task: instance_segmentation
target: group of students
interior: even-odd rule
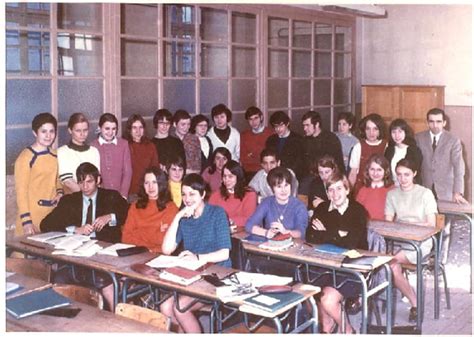
[[[163,254],[175,253],[180,245],[180,255],[185,258],[231,266],[231,231],[240,226],[250,233],[271,238],[279,232],[314,243],[332,243],[342,247],[367,249],[367,219],[395,220],[434,226],[437,207],[432,190],[418,184],[423,157],[406,122],[397,118],[391,124],[388,145],[384,138],[384,122],[378,114],[367,115],[359,124],[361,131],[360,140],[350,133],[355,120],[351,114],[341,113],[338,119],[338,134],[321,129],[321,115],[311,110],[302,117],[305,138],[290,130],[289,116],[280,110],[272,114],[269,121],[274,130],[264,126],[262,112],[256,107],[248,108],[245,115],[251,129],[240,133],[229,125],[233,114],[225,105],[219,104],[211,110],[214,128],[203,114],[192,117],[184,110],[179,110],[173,115],[166,109],[157,110],[152,120],[157,134],[150,140],[145,134],[146,123],[141,115],[133,115],[128,119],[122,139],[117,136],[118,122],[114,115],[106,113],[100,117],[97,139],[87,145],[89,123],[82,113],[72,114],[67,125],[72,140],[58,149],[57,154],[51,147],[56,135],[57,121],[50,113],[41,113],[33,119],[32,126],[35,142],[21,152],[15,164],[15,178],[19,213],[16,234],[33,234],[41,231],[62,230],[73,224],[77,233],[95,236],[100,240],[135,244]],[[340,304],[342,297],[357,298],[361,291],[356,282],[344,282],[342,287],[333,288],[331,278],[318,280],[323,290],[319,302],[323,332],[354,332],[351,324],[346,324],[346,331],[341,331]],[[410,320],[416,320],[416,295],[402,273],[401,264],[416,261],[415,253],[404,247],[395,256],[391,264],[395,284],[411,303]],[[183,332],[200,332],[201,328],[193,312],[200,307],[197,303],[184,313],[176,309],[175,300],[171,298],[159,307]],[[105,299],[111,301],[110,282],[103,289]],[[179,308],[192,302],[192,298],[181,296]],[[428,254],[431,248],[431,240],[422,245],[423,254]],[[309,197],[307,206],[296,195],[305,194]],[[277,274],[282,268],[266,268]],[[170,131],[174,125],[174,136]]]

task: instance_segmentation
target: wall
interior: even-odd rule
[[[467,164],[466,181],[466,195],[471,196],[472,172],[472,33],[472,6],[466,5],[383,5],[389,15],[383,19],[358,18],[356,31],[357,49],[356,67],[357,71],[356,94],[356,102],[361,103],[361,84],[401,84],[424,85],[445,85],[445,110],[449,119],[448,129],[460,137],[464,147],[464,156]]]

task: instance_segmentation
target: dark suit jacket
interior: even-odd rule
[[[333,133],[329,131],[322,130],[320,134],[316,137],[310,136],[304,136],[304,175],[310,175],[310,167],[313,162],[317,162],[319,159],[325,155],[328,155],[334,158],[337,165],[338,165],[340,172],[345,172],[344,167],[342,148],[339,138]]]
[[[100,232],[96,232],[97,239],[113,243],[121,241],[121,227],[124,223],[128,212],[128,203],[117,191],[99,188],[96,201],[96,218],[103,215],[114,213],[116,217],[117,222],[116,226],[112,226],[106,225]],[[41,221],[40,228],[42,232],[59,231],[65,231],[66,227],[72,225],[80,227],[82,222],[83,201],[82,196],[82,192],[76,192],[72,194],[63,196],[57,206]]]
[[[292,169],[296,176],[298,180],[302,178],[304,168],[303,159],[304,161],[303,154],[304,149],[303,144],[303,138],[298,134],[292,131],[291,131],[283,147],[279,153],[278,150],[278,144],[279,138],[277,134],[272,135],[267,139],[266,143],[266,147],[272,149],[278,153],[281,161],[281,166]]]

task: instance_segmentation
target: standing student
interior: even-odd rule
[[[159,160],[155,146],[148,139],[145,134],[146,124],[142,116],[137,114],[132,114],[127,121],[125,130],[123,137],[128,141],[130,153],[132,169],[132,176],[128,195],[131,202],[136,200],[138,192],[140,188],[140,181],[146,169],[154,166],[159,167]]]
[[[183,144],[179,139],[170,135],[170,129],[173,117],[170,111],[166,109],[160,109],[155,112],[153,119],[153,123],[156,133],[152,141],[156,148],[156,149],[162,170],[164,170],[169,160],[172,156],[177,155],[181,156],[186,161],[186,157]]]
[[[202,177],[196,174],[189,174],[183,179],[182,192],[185,207],[177,213],[163,240],[162,250],[164,254],[171,255],[182,241],[185,250],[179,254],[183,259],[196,260],[217,264],[226,267],[231,267],[229,255],[231,244],[229,225],[225,212],[221,207],[205,204],[206,184]],[[182,313],[178,308],[185,308],[195,300],[190,296],[179,296],[179,303],[175,303],[175,298],[171,297],[160,306],[160,312],[170,317],[172,322],[178,325],[178,332],[193,333],[202,333],[199,322],[193,314],[205,304],[197,302],[188,309]]]
[[[211,109],[211,116],[214,122],[214,126],[209,130],[207,134],[213,145],[214,149],[221,147],[226,147],[231,154],[232,159],[238,162],[240,161],[240,135],[237,129],[228,125],[232,120],[232,112],[223,104],[218,104]]]
[[[191,120],[191,128],[190,132],[196,135],[200,141],[201,153],[201,168],[200,172],[203,172],[205,168],[211,165],[211,157],[214,149],[212,143],[207,134],[209,127],[209,121],[207,117],[200,114],[195,116]]]
[[[49,113],[40,113],[33,118],[32,123],[32,130],[35,140],[32,145],[24,149],[16,159],[14,168],[15,186],[18,211],[15,234],[18,235],[30,235],[40,232],[39,225],[43,218],[53,210],[63,194],[63,190],[58,178],[58,165],[56,152],[50,148],[56,138],[57,124],[56,118]]]
[[[211,192],[217,191],[220,187],[222,182],[222,171],[224,166],[228,161],[232,160],[231,154],[227,148],[223,147],[217,147],[214,151],[211,157],[212,164],[207,168],[203,171],[202,176],[205,182],[210,185]]]
[[[83,113],[73,113],[68,120],[68,131],[71,136],[70,142],[66,145],[61,146],[58,150],[58,167],[60,180],[68,193],[76,192],[80,191],[75,174],[79,165],[85,162],[89,162],[100,169],[100,155],[98,149],[87,144],[87,139],[89,131],[89,123],[86,117]]]
[[[176,137],[180,139],[183,144],[185,153],[186,167],[186,173],[201,173],[201,147],[200,142],[197,136],[189,132],[191,124],[191,117],[187,111],[183,110],[177,110],[173,117],[173,124],[175,129],[175,133]]]
[[[352,149],[359,141],[351,132],[355,122],[355,118],[353,114],[349,112],[340,112],[337,119],[338,131],[336,134],[339,139],[341,143],[342,148],[345,173],[349,173],[349,157]]]
[[[178,155],[173,155],[175,156],[171,156],[167,163],[166,167],[166,171],[168,176],[168,187],[171,194],[171,197],[176,206],[179,208],[182,206],[182,191],[181,193],[182,186],[182,182],[184,175],[186,171],[186,163],[182,157]]]
[[[102,187],[108,189],[117,190],[126,200],[128,197],[128,193],[130,186],[132,175],[132,170],[130,152],[128,143],[124,140],[117,137],[118,125],[117,119],[113,114],[105,113],[100,117],[99,122],[100,133],[97,139],[90,144],[99,150],[101,168],[100,169],[102,180]]]
[[[252,178],[260,168],[260,153],[265,147],[266,140],[274,133],[270,128],[264,126],[263,112],[255,106],[250,106],[245,113],[245,118],[250,126],[250,130],[243,131],[241,134],[241,155],[240,155],[242,166],[245,171],[247,181],[250,181]]]

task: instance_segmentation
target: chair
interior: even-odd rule
[[[148,324],[149,324],[165,331],[170,331],[170,318],[161,313],[157,311],[131,304],[125,303],[118,303],[115,310],[115,314]]]
[[[8,257],[6,260],[6,271],[10,272],[14,272],[19,274],[33,278],[42,280],[47,282],[51,282],[51,265],[50,265],[42,260],[25,258],[17,258]]]
[[[85,287],[77,285],[67,284],[54,284],[53,289],[58,293],[68,298],[81,303],[96,307],[102,310],[104,307],[104,303],[103,296],[98,292],[92,289]]]

